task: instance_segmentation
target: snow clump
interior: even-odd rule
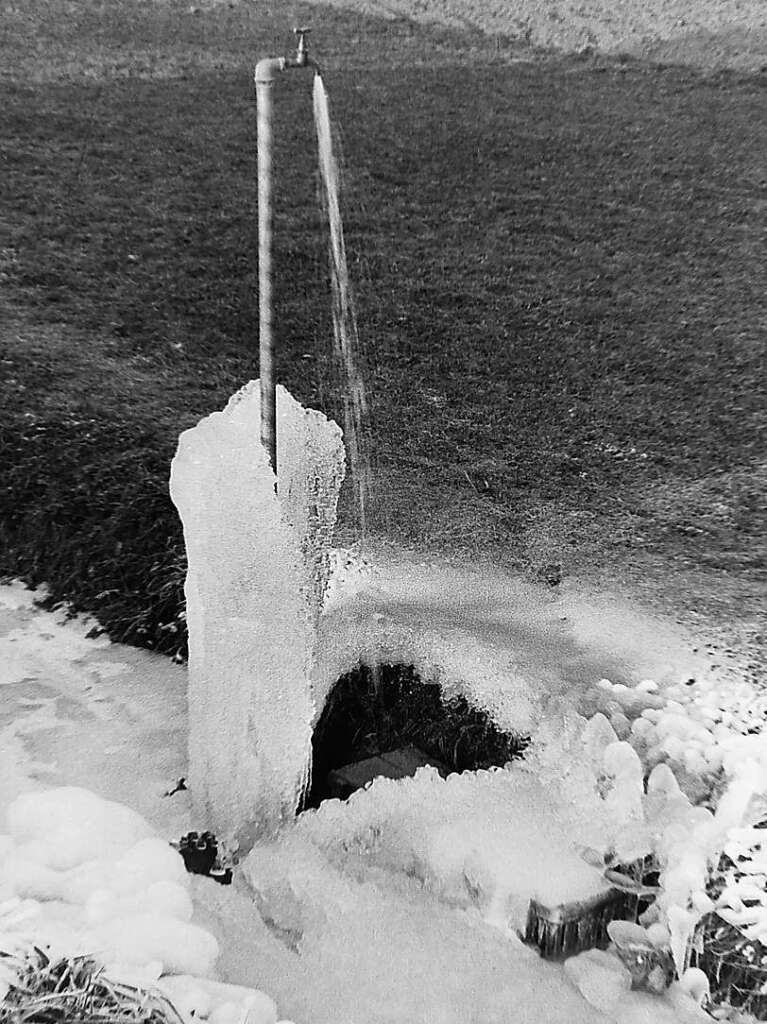
[[[208,931],[192,923],[193,905],[183,859],[141,816],[125,806],[78,787],[65,787],[20,795],[7,807],[7,834],[0,834],[0,950],[18,955],[35,946],[46,951],[51,959],[93,956],[114,979],[142,986],[158,985],[171,996],[184,989],[185,1020],[206,1019],[212,1024],[226,1024],[247,1019],[250,1024],[276,1024],[277,1014],[273,1001],[263,993],[210,981],[219,951],[217,941]]]

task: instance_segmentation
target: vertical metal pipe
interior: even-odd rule
[[[259,363],[261,418],[261,441],[267,452],[273,471],[277,474],[276,430],[276,386],[274,372],[274,348],[272,326],[272,102],[273,82],[271,76],[256,74],[257,123],[258,201],[259,306]]]

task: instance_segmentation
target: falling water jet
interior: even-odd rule
[[[328,225],[328,243],[335,353],[345,375],[344,404],[344,432],[355,491],[362,543],[367,535],[369,502],[371,487],[371,471],[367,439],[368,407],[363,377],[357,361],[359,342],[355,300],[349,275],[339,197],[339,171],[334,152],[327,94],[322,77],[318,72],[314,77],[313,96],[314,117],[317,135],[321,185],[320,194]]]

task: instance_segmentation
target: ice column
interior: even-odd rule
[[[189,777],[196,827],[213,829],[220,838],[236,839],[245,850],[295,812],[310,766],[312,713],[311,677],[317,621],[329,573],[328,555],[345,464],[341,428],[317,411],[304,409],[282,386],[277,390],[278,494],[274,492],[274,476],[260,441],[259,386],[255,380],[233,396],[223,411],[214,413],[181,435],[171,469],[170,494],[182,518],[188,563],[185,591],[189,637]]]

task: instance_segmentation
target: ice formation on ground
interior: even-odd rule
[[[627,741],[604,745],[603,776],[599,783],[605,799],[606,822],[603,833],[614,859],[625,866],[652,854],[661,868],[658,897],[645,918],[646,923],[657,922],[667,928],[669,945],[680,978],[689,965],[690,944],[697,923],[714,908],[705,888],[725,846],[741,851],[746,876],[750,868],[762,895],[757,904],[746,909],[739,900],[736,886],[727,887],[720,901],[725,908],[731,897],[735,904],[734,914],[742,925],[749,924],[753,937],[764,933],[766,896],[758,831],[749,827],[764,819],[767,796],[767,736],[753,730],[752,708],[759,700],[753,691],[741,710],[741,721],[749,728],[741,734],[731,714],[726,729],[706,740],[718,753],[709,763],[720,768],[716,781],[697,776],[697,780],[713,798],[716,812],[695,803],[681,788],[668,762],[653,757],[650,765],[643,763]],[[574,799],[588,791],[588,758],[579,757],[579,750],[598,739],[598,747],[610,739],[608,723],[600,713],[587,721],[566,708],[562,713],[567,724],[557,730],[554,719],[549,719],[525,761],[543,779],[547,772]],[[663,708],[640,711],[643,694],[656,692],[653,687],[641,684],[635,688],[621,687],[622,706],[638,716],[633,722],[648,721],[662,733],[685,726],[687,736],[698,732],[694,713],[687,718],[673,699]],[[628,736],[645,753],[647,731],[631,729]],[[686,762],[684,777],[694,796],[697,789]],[[614,686],[601,686],[603,692],[615,691]],[[643,780],[648,772],[645,794]]]
[[[545,961],[522,943],[509,923],[519,924],[524,919],[513,893],[537,891],[555,898],[585,882],[584,892],[598,874],[583,875],[565,853],[564,824],[556,818],[567,809],[556,804],[547,815],[540,802],[508,801],[514,769],[453,778],[452,784],[424,768],[413,780],[377,780],[346,802],[330,800],[283,831],[276,843],[256,845],[243,866],[260,914],[274,935],[314,978],[313,1022],[440,1021],[449,1024],[475,1020],[488,1024],[507,1022],[512,1005],[518,1021],[610,1021],[628,1024],[686,1024],[707,1019],[692,998],[674,990],[661,995],[630,991],[631,976],[614,957],[603,953],[598,963],[587,957],[568,970]],[[339,968],[355,979],[355,992],[364,993],[359,1005],[346,1005],[336,991]],[[309,1019],[308,1007],[287,1003],[295,1019]],[[547,838],[556,845],[543,864],[536,861]],[[516,814],[519,831],[515,843],[509,827]],[[561,884],[549,876],[559,870],[566,872]],[[442,818],[451,826],[445,834],[439,830]],[[566,977],[573,990],[561,989]]]
[[[395,785],[377,783],[345,804],[331,803],[287,828],[276,842],[261,844],[251,879],[270,926],[254,910],[252,894],[202,878],[179,881],[154,835],[126,837],[123,852],[102,850],[86,870],[82,864],[61,872],[40,861],[54,858],[50,851],[28,862],[27,884],[56,892],[64,877],[71,893],[81,900],[92,881],[130,889],[88,897],[84,904],[12,895],[1,909],[37,939],[39,922],[51,933],[62,921],[53,914],[90,914],[89,925],[95,929],[121,917],[159,910],[184,926],[193,896],[194,923],[218,939],[218,971],[225,981],[265,991],[296,1024],[381,1024],[394,1018],[418,1022],[507,1024],[510,1005],[523,1021],[571,1021],[575,1024],[670,1024],[707,1019],[681,980],[661,996],[631,991],[606,1018],[567,981],[560,967],[544,963],[500,927],[505,910],[493,872],[505,870],[501,856],[464,857],[465,871],[451,861],[448,840],[429,841],[428,829],[408,828],[408,791],[440,799],[449,785],[426,777]],[[58,629],[56,617],[0,587],[0,640],[14,633],[8,649],[26,643],[35,684],[63,697],[66,708],[85,702],[76,733],[69,732],[63,709],[47,709],[42,741],[56,752],[55,763],[42,772],[33,760],[40,753],[25,734],[11,782],[25,792],[40,788],[41,781],[79,777],[88,788],[123,792],[125,769],[115,773],[103,740],[111,726],[112,704],[135,777],[127,791],[137,808],[146,791],[158,791],[147,804],[158,829],[174,818],[174,802],[187,794],[162,799],[162,793],[184,770],[183,763],[157,761],[155,733],[166,735],[184,714],[175,689],[184,670],[150,654],[85,638],[88,627],[77,619]],[[574,703],[599,702],[605,713],[586,720],[563,700],[550,704],[525,764],[514,763],[508,771],[455,778],[456,807],[473,791],[498,787],[496,802],[487,797],[487,819],[479,826],[492,837],[492,821],[504,819],[503,796],[514,788],[502,776],[528,770],[541,783],[552,817],[559,818],[549,794],[558,786],[571,819],[555,820],[556,834],[572,836],[574,848],[605,845],[592,813],[619,784],[632,789],[631,758],[608,718],[621,709],[630,725],[647,709],[664,710],[662,688],[646,682],[624,687],[604,683],[574,690]],[[718,731],[722,780],[715,795],[737,776],[741,781],[724,803],[719,824],[748,821],[754,806],[754,786],[765,788],[761,770],[764,741],[724,692],[711,701],[720,715],[730,711],[729,741]],[[653,773],[642,805],[644,824],[630,812],[611,831],[625,856],[677,827],[675,857],[686,852],[678,840],[704,821],[663,763]],[[29,705],[24,655],[4,696],[13,725],[42,713]],[[728,839],[751,858],[753,884],[759,885],[762,852],[746,823]],[[434,868],[435,891],[422,881],[430,853],[453,874],[450,886]],[[702,681],[683,690],[696,696],[681,707],[693,718],[707,691]],[[91,682],[92,658],[128,673]],[[659,921],[644,929],[648,940],[668,945],[670,930]],[[610,978],[602,988],[596,975],[585,984],[592,997],[609,999]],[[131,865],[144,865],[148,890],[134,892]],[[679,877],[679,892],[688,905],[701,907],[698,893]],[[345,566],[351,588],[366,586],[367,573]],[[468,851],[476,818],[468,817],[458,847]],[[203,1011],[210,985],[189,985]],[[72,833],[55,856],[86,846]],[[131,969],[149,981],[157,977],[157,963]],[[16,839],[0,839],[0,860],[17,848]],[[25,831],[20,843],[49,845],[33,831]],[[84,830],[95,815],[72,806]],[[399,824],[400,846],[388,837],[388,821]],[[54,919],[34,922],[37,903]],[[523,829],[534,832],[538,826],[537,809]],[[415,845],[427,855],[419,863],[409,853]],[[35,659],[35,646],[46,651],[44,663]],[[524,812],[523,785],[515,806]],[[8,804],[0,785],[0,807]],[[118,734],[108,732],[110,748]]]
[[[628,737],[641,759],[648,778],[644,809],[645,827],[635,833],[635,853],[653,852],[661,868],[661,890],[653,910],[669,927],[674,960],[680,977],[688,965],[691,940],[699,920],[714,908],[705,887],[723,851],[737,852],[739,858],[717,903],[720,916],[742,927],[750,938],[767,937],[767,867],[762,856],[761,829],[752,828],[757,822],[767,820],[767,695],[745,682],[701,685],[693,678],[666,689],[658,706],[642,707],[636,692],[652,695],[658,688],[646,682],[633,689],[603,681],[601,706],[614,712],[620,707],[629,717]],[[750,894],[748,907],[743,903],[742,891]],[[716,808],[713,815],[700,801]]]
[[[184,993],[183,1009],[213,1023],[243,1019],[247,1007],[249,1024],[275,1024],[277,1017],[274,1002],[262,992],[216,983],[211,977],[219,951],[218,941],[207,931],[191,921],[193,910],[189,881],[181,856],[132,809],[78,787],[63,787],[20,795],[7,809],[7,834],[0,834],[0,950],[22,952],[33,944],[46,949],[52,959],[85,955],[95,957],[113,978],[148,987],[156,983],[172,997]]]
[[[329,573],[328,556],[338,494],[344,473],[344,452],[339,428],[319,412],[304,409],[281,387],[277,389],[278,487],[260,440],[259,382],[251,382],[231,399],[224,411],[212,414],[181,436],[171,472],[171,494],[183,520],[188,562],[186,592],[189,639],[189,744],[191,785],[197,816],[222,837],[249,849],[256,835],[270,832],[294,812],[307,778],[313,707],[310,686],[316,622]]]
[[[573,836],[593,845],[600,844],[603,818],[578,819],[578,810],[568,805],[554,789],[521,766],[440,778],[435,769],[420,769],[413,780],[376,779],[369,788],[351,795],[347,807],[328,800],[315,811],[303,813],[295,829],[308,837],[333,860],[337,852],[344,861],[358,859],[369,865],[414,876],[452,905],[478,910],[485,920],[507,934],[524,930],[531,897],[550,907],[570,899],[588,898],[609,888],[600,871],[580,856]],[[599,814],[596,795],[591,810]]]
[[[212,936],[190,923],[192,907],[183,860],[168,843],[156,837],[147,822],[124,805],[102,799],[79,787],[64,787],[20,796],[7,809],[8,834],[2,837],[0,881],[1,905],[0,932],[49,945],[53,956],[92,954],[117,971],[159,963],[159,973],[210,973],[219,950]]]
[[[343,583],[332,578],[319,626],[319,655],[314,677],[314,696],[317,716],[336,680],[361,660],[374,664],[385,661],[413,665],[423,679],[439,682],[447,696],[462,694],[470,703],[486,711],[499,728],[523,733],[535,730],[547,716],[550,697],[561,696],[590,716],[609,698],[612,718],[624,710],[612,691],[609,696],[594,683],[606,675],[619,678],[642,707],[662,707],[665,702],[661,693],[634,692],[634,685],[650,676],[662,687],[675,683],[687,673],[707,678],[708,663],[694,651],[695,641],[681,630],[604,595],[585,595],[563,588],[556,595],[486,567],[477,570],[369,551],[366,565],[342,566]]]
[[[632,979],[628,970],[615,956],[598,949],[592,949],[567,959],[564,966],[565,975],[578,989],[586,1000],[608,1016],[613,1016],[620,1003],[631,989]]]
[[[50,958],[93,955],[114,978],[150,985],[165,975],[167,988],[177,990],[179,983],[168,978],[175,975],[210,976],[218,954],[218,944],[211,934],[190,921],[193,911],[186,872],[180,856],[169,844],[157,837],[149,824],[127,806],[100,798],[78,786],[64,786],[18,797],[7,809],[7,834],[0,836],[0,946],[6,951],[22,951],[33,944],[46,948]],[[260,1017],[252,1016],[253,1024],[273,1024],[277,1017],[271,999],[259,992],[238,991],[222,984],[207,1001],[211,1014],[218,1004],[250,1004],[261,1007]],[[201,979],[195,983],[205,988],[207,982]]]
[[[189,829],[189,793],[185,790],[170,800],[163,796],[186,771],[186,669],[157,654],[110,643],[92,617],[72,616],[66,607],[49,612],[34,605],[34,600],[45,596],[42,591],[24,591],[19,585],[0,589],[0,689],[4,713],[0,714],[0,812],[18,795],[48,785],[82,785],[134,808],[168,839],[177,838]],[[138,772],[135,733],[141,734]]]

